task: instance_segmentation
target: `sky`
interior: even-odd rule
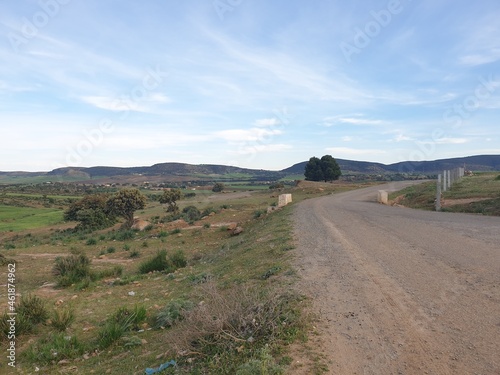
[[[386,0],[382,1],[298,0],[106,0],[1,0],[0,11],[0,171],[45,171],[68,166],[147,166],[164,162],[231,165],[259,169],[279,170],[315,156],[331,155],[336,158],[389,163],[500,153],[500,3],[496,0]]]

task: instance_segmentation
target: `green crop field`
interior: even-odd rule
[[[63,220],[63,211],[58,209],[22,207],[0,205],[0,232],[11,231],[19,231],[43,227],[53,225],[59,223]]]

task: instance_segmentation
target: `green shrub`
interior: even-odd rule
[[[209,223],[205,223],[203,226],[203,228],[207,229],[211,227],[211,224]]]
[[[97,240],[94,238],[90,238],[86,241],[86,245],[90,246],[95,245],[97,244]]]
[[[16,309],[17,314],[26,317],[28,321],[34,325],[41,323],[43,323],[47,320],[49,315],[44,302],[41,298],[37,296],[28,295],[26,296],[22,296],[19,304]]]
[[[253,217],[256,219],[260,217],[265,214],[266,214],[266,211],[264,210],[258,210],[254,211],[254,213]]]
[[[200,219],[201,218],[201,214],[199,210],[194,206],[187,206],[182,210],[183,214],[184,217],[187,222],[193,222]]]
[[[181,233],[181,229],[179,228],[175,228],[177,229],[172,230],[171,234],[176,234]]]
[[[130,245],[129,244],[125,244],[123,247],[123,250],[128,251],[130,250]]]
[[[119,265],[115,265],[113,268],[105,270],[103,270],[98,273],[96,278],[100,279],[104,278],[113,277],[119,277],[122,275],[123,271],[123,267]]]
[[[42,338],[35,343],[31,345],[23,355],[25,357],[31,362],[38,364],[48,364],[65,359],[73,359],[82,356],[87,350],[86,346],[82,343],[74,336],[68,337],[63,333],[52,333],[47,336]]]
[[[108,252],[106,253],[114,253],[116,251],[115,247],[108,247],[106,251]]]
[[[119,339],[128,331],[138,328],[140,324],[146,321],[147,313],[144,306],[135,306],[134,310],[130,310],[125,307],[120,308],[110,317],[106,321],[103,327],[99,330],[97,340],[99,349],[106,349]]]
[[[495,181],[500,181],[500,175],[498,175],[495,179]]]
[[[139,268],[139,272],[143,274],[156,271],[164,271],[168,273],[175,271],[175,267],[170,259],[167,258],[167,254],[165,250],[161,250],[152,258],[140,264]]]
[[[163,238],[168,236],[170,234],[166,231],[160,231],[158,235],[159,238]]]
[[[183,268],[187,266],[187,261],[185,257],[184,252],[181,250],[177,250],[173,255],[169,257],[171,261],[175,268]]]
[[[124,241],[133,239],[135,236],[135,232],[132,230],[120,230],[122,231],[118,231],[115,235],[115,239],[119,241]]]
[[[63,332],[74,322],[75,318],[74,311],[68,308],[58,309],[54,310],[51,319],[51,326],[57,330]]]
[[[57,257],[55,260],[55,265],[53,266],[52,273],[57,279],[59,286],[63,287],[71,285],[91,276],[90,267],[90,260],[85,254],[81,254],[77,255],[71,255],[67,257]]]
[[[147,225],[144,229],[146,232],[151,231],[153,228],[154,230],[154,225],[152,224],[148,224],[150,225]]]
[[[144,248],[147,248],[149,246],[147,241],[143,241],[142,245],[140,245]]]
[[[120,339],[127,330],[127,327],[122,325],[115,321],[109,321],[98,331],[97,338],[97,343],[98,347],[102,350],[107,348],[115,342]]]
[[[153,327],[157,329],[161,328],[165,328],[173,326],[176,322],[181,321],[184,317],[184,312],[190,310],[194,307],[194,304],[190,301],[182,299],[177,299],[169,302],[167,304],[164,308],[159,311],[154,320]]]
[[[17,247],[13,244],[11,243],[6,243],[4,246],[5,249],[8,250],[14,249]]]
[[[204,209],[202,213],[201,212],[201,217],[209,216],[212,212],[215,213],[217,213],[217,210],[216,209],[212,207],[207,207],[209,208]]]
[[[136,258],[140,257],[140,252],[137,250],[135,250],[131,252],[129,256],[131,258]]]

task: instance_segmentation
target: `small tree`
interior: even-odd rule
[[[87,229],[98,229],[107,227],[111,225],[115,222],[115,217],[109,210],[107,205],[108,195],[102,194],[91,194],[93,195],[88,195],[77,201],[70,204],[69,208],[64,213],[64,219],[68,221],[79,221],[78,228]]]
[[[174,214],[178,213],[179,209],[176,203],[176,201],[180,200],[182,197],[182,193],[180,189],[165,189],[162,196],[159,198],[160,203],[168,205],[167,206],[167,212],[171,212]]]
[[[225,186],[223,183],[219,182],[218,182],[216,183],[215,183],[212,189],[213,192],[222,192],[224,190]]]
[[[311,157],[305,168],[305,173],[306,180],[315,181],[320,181],[324,180],[325,182],[330,181],[337,180],[341,175],[341,171],[339,166],[335,159],[330,155],[325,155],[320,159],[316,157]]]
[[[136,210],[142,209],[145,207],[147,199],[138,189],[123,189],[118,192],[114,195],[107,201],[107,205],[110,213],[111,212],[118,216],[122,216],[125,220],[124,227],[129,228],[133,225],[134,214]]]

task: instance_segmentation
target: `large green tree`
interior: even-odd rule
[[[331,181],[339,179],[341,175],[341,171],[339,166],[335,159],[330,155],[325,155],[320,159],[316,157],[311,157],[305,167],[305,171],[304,173],[306,180],[313,181]]]
[[[137,189],[123,189],[118,192],[108,199],[107,204],[109,212],[122,217],[125,219],[124,227],[129,228],[133,225],[134,215],[135,211],[144,208],[146,204],[147,198]]]

